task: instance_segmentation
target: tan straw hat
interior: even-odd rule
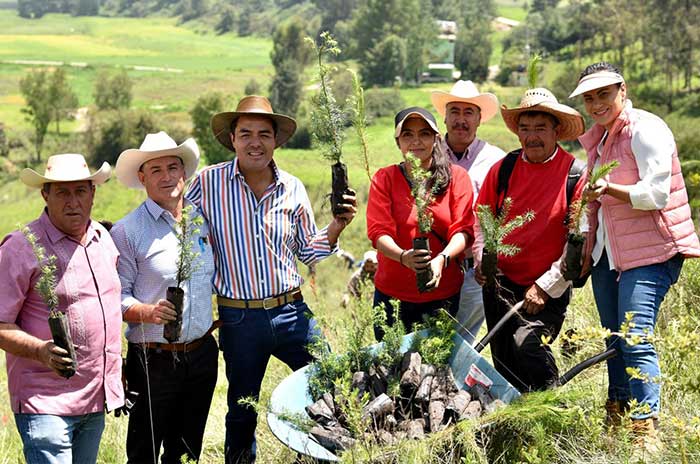
[[[585,126],[583,118],[578,111],[566,105],[560,104],[554,95],[547,88],[534,88],[526,91],[520,103],[519,107],[509,109],[504,105],[502,106],[501,113],[506,126],[517,135],[518,131],[518,121],[521,113],[535,111],[548,113],[554,116],[559,122],[559,140],[574,140],[585,131]]]
[[[480,93],[474,83],[468,79],[468,81],[458,80],[453,86],[450,92],[438,91],[431,92],[431,100],[436,110],[441,117],[445,117],[447,104],[451,102],[459,102],[470,103],[479,107],[481,117],[480,122],[486,122],[497,114],[499,105],[497,97],[493,94],[489,93]]]
[[[49,157],[43,176],[32,169],[28,168],[23,169],[20,174],[21,181],[26,185],[33,188],[40,188],[47,183],[80,181],[89,180],[96,185],[104,183],[111,176],[111,167],[107,162],[103,162],[102,166],[95,173],[91,174],[84,156],[80,154],[60,154]]]
[[[223,112],[214,115],[211,120],[211,127],[214,135],[221,144],[231,151],[234,151],[230,136],[233,122],[239,117],[243,115],[259,115],[268,116],[272,119],[276,126],[276,147],[283,145],[293,134],[296,129],[296,123],[294,119],[285,115],[274,113],[271,105],[267,97],[251,95],[253,96],[247,96],[240,100],[236,109],[234,112]]]
[[[189,138],[179,146],[166,132],[161,131],[154,134],[147,134],[139,149],[127,149],[121,153],[116,163],[115,173],[118,180],[127,187],[137,189],[145,189],[139,179],[138,172],[142,165],[148,161],[158,158],[171,156],[180,158],[184,164],[185,172],[185,178],[189,179],[195,172],[198,166],[200,155],[199,149],[193,138]]]

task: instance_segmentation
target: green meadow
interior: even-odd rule
[[[134,83],[134,106],[150,109],[189,128],[189,110],[200,95],[215,90],[225,94],[232,109],[249,79],[255,78],[265,93],[273,71],[269,56],[271,40],[204,33],[201,25],[178,25],[176,18],[78,18],[51,14],[37,21],[22,20],[11,10],[0,10],[0,60],[27,60],[87,63],[86,67],[67,67],[68,78],[83,107],[92,104],[92,90],[99,70],[125,68]],[[598,365],[561,389],[532,395],[494,415],[463,424],[425,442],[403,443],[389,449],[369,446],[344,456],[344,462],[403,463],[602,463],[626,464],[638,462],[627,434],[607,431],[602,424],[606,391],[605,368]],[[654,462],[700,462],[700,386],[698,382],[700,334],[700,264],[687,262],[680,282],[669,294],[657,325],[662,368],[666,375],[663,393],[664,452]],[[314,276],[303,266],[305,300],[316,314],[333,349],[341,352],[347,345],[346,334],[359,307],[341,308],[339,304],[350,272],[342,260],[332,256],[318,265]],[[279,149],[274,156],[279,166],[304,181],[315,211],[317,224],[323,227],[330,218],[327,195],[330,190],[330,169],[315,150]],[[366,237],[364,214],[369,184],[357,135],[349,128],[344,150],[351,186],[358,191],[359,212],[341,238],[341,246],[359,258],[371,246]],[[39,192],[24,187],[14,173],[0,188],[0,237],[41,214],[43,203]],[[11,138],[29,129],[21,111],[23,102],[17,84],[25,73],[52,65],[29,66],[0,63],[0,120]],[[222,463],[227,382],[221,357],[218,382],[206,430],[202,463]],[[143,192],[126,189],[113,179],[97,190],[93,218],[117,221],[145,198]],[[0,356],[0,464],[24,462],[7,394],[4,356]],[[379,118],[367,130],[370,173],[402,159],[393,139],[393,118]],[[117,463],[125,461],[126,419],[108,416],[98,462]],[[575,292],[564,329],[599,327],[599,321],[589,286]],[[262,414],[258,426],[258,462],[280,464],[292,463],[296,457],[272,436]],[[517,138],[505,128],[500,115],[480,127],[479,136],[507,151],[518,146]],[[447,90],[451,84],[434,84],[400,90],[406,106],[417,105],[432,109],[429,92],[436,89]],[[275,386],[291,371],[275,359],[269,364],[261,395],[262,407]],[[601,348],[602,343],[590,342],[571,358],[564,358],[557,342],[553,348],[562,372]],[[504,88],[489,82],[480,88],[496,94],[503,105],[516,106],[524,88]],[[61,123],[65,135],[55,136],[53,123],[48,130],[68,152],[72,141],[81,137],[79,121]],[[448,460],[442,447],[447,441],[465,451],[462,459]],[[517,2],[500,1],[499,14],[517,19],[510,10],[522,11]],[[133,66],[173,68],[183,72],[137,71]],[[22,167],[24,161],[11,152],[10,159]],[[313,73],[307,70],[308,85],[313,85]]]

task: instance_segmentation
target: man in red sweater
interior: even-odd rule
[[[505,222],[530,210],[534,212],[534,219],[511,233],[504,239],[504,243],[514,245],[521,250],[513,256],[498,255],[498,272],[495,285],[487,286],[478,262],[476,280],[482,285],[486,320],[489,331],[514,303],[523,300],[521,312],[511,319],[492,340],[491,349],[494,366],[515,387],[522,392],[545,389],[558,380],[558,370],[550,349],[542,340],[554,340],[560,331],[571,295],[570,284],[561,276],[560,263],[567,237],[566,219],[568,210],[566,188],[568,176],[574,157],[557,144],[558,140],[573,140],[585,131],[583,119],[577,111],[559,103],[552,93],[544,88],[527,90],[518,108],[508,109],[504,106],[501,112],[507,127],[518,136],[522,148],[512,152],[492,167],[485,179],[477,201],[477,205],[487,205],[493,211],[500,211],[504,199],[510,196],[512,203]],[[480,229],[477,233],[477,255],[481,256],[483,242]],[[573,200],[580,196],[583,184],[583,176],[576,185]],[[499,173],[503,164],[513,167],[509,177]]]

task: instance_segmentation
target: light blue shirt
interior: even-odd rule
[[[177,262],[178,258],[177,234],[178,225],[171,213],[165,210],[149,198],[137,208],[115,224],[110,232],[120,255],[117,267],[122,286],[121,301],[122,313],[136,303],[154,304],[160,299],[165,299],[167,287],[176,285]],[[209,228],[206,221],[192,238],[194,250],[198,251],[194,272],[189,280],[180,284],[184,291],[182,335],[177,343],[190,342],[202,337],[210,327],[213,321],[211,297],[213,292],[212,279],[214,272],[213,252],[208,237]],[[163,325],[147,323],[128,323],[126,337],[129,342],[136,343],[152,342],[169,343],[163,336]],[[197,208],[193,216],[202,216]],[[185,205],[192,204],[186,199]]]

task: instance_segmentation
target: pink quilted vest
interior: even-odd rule
[[[610,242],[614,262],[619,272],[642,266],[663,262],[680,253],[686,257],[700,257],[700,244],[691,215],[687,194],[676,149],[673,154],[672,167],[671,190],[668,203],[663,209],[650,211],[633,209],[630,204],[607,195],[600,196],[600,202],[594,202],[590,205],[589,214],[590,231],[588,235],[586,251],[589,255],[594,245],[598,223],[597,216],[598,208],[602,206],[605,219],[606,234]],[[606,178],[609,182],[627,185],[635,184],[640,180],[637,165],[631,147],[631,141],[634,125],[640,120],[657,117],[648,112],[632,108],[629,100],[611,129],[601,157],[601,164],[616,160],[621,164]],[[597,147],[604,133],[604,128],[596,124],[578,139],[588,154],[588,171],[592,170],[598,156]]]

